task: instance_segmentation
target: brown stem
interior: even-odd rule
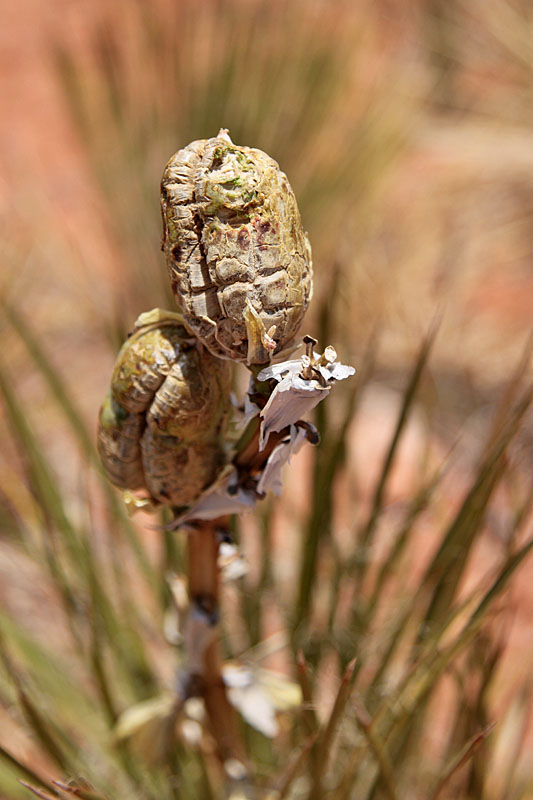
[[[185,633],[185,644],[190,668],[187,691],[188,695],[199,695],[203,697],[210,725],[222,762],[234,758],[244,761],[245,756],[244,747],[240,738],[235,711],[228,701],[221,671],[222,664],[219,639],[219,571],[217,561],[220,536],[219,531],[227,528],[228,518],[224,517],[213,521],[198,521],[188,536],[188,588],[190,604]]]
[[[188,581],[189,609],[184,635],[184,642],[188,664],[188,673],[185,691],[188,696],[197,695],[203,697],[211,729],[222,761],[232,758],[244,762],[245,750],[239,734],[238,723],[235,712],[228,700],[223,680],[219,638],[219,572],[217,560],[221,532],[227,530],[230,517],[221,517],[212,521],[197,520],[192,524],[188,539]],[[250,440],[236,456],[234,462],[243,485],[257,476],[264,467],[275,446],[287,436],[288,428],[271,435],[263,451],[259,451],[259,424]]]
[[[259,450],[260,431],[257,429],[248,443],[243,449],[234,459],[234,464],[237,468],[239,472],[241,485],[246,485],[246,477],[255,478],[259,475],[264,468],[268,459],[277,445],[289,436],[290,430],[288,426],[277,432],[271,432],[265,445],[262,451]],[[317,430],[314,425],[306,421],[299,420],[295,423],[296,427],[305,429],[307,441],[313,444],[318,444],[320,438]]]

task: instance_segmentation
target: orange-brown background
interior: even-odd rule
[[[481,429],[525,344],[533,314],[533,149],[532,145],[533,21],[529,4],[503,0],[340,2],[123,3],[3,0],[0,33],[0,239],[2,296],[21,310],[60,369],[88,420],[94,419],[109,376],[118,336],[142,309],[163,301],[156,201],[145,211],[136,177],[140,170],[155,194],[165,160],[194,136],[209,137],[226,124],[238,143],[264,147],[278,160],[293,184],[313,243],[318,300],[329,293],[332,273],[341,270],[335,301],[331,301],[337,349],[356,366],[372,327],[381,329],[379,378],[350,437],[351,459],[376,471],[384,448],[383,431],[392,425],[405,368],[420,339],[438,313],[444,317],[432,360],[435,382],[429,391],[442,416],[442,451],[466,425],[465,472]],[[76,494],[71,449],[61,421],[17,340],[2,322],[3,355],[23,397],[29,398],[42,440],[66,486]],[[513,684],[531,670],[531,563],[520,571],[508,602],[514,616],[501,688],[503,706]],[[93,43],[100,30],[113,31],[125,99],[121,135],[143,145],[127,163],[105,99]],[[161,86],[169,43],[146,52],[138,9],[150,18],[180,20],[176,7],[184,7],[183,36],[174,42],[182,81]],[[77,124],[56,57],[63,48],[76,60],[89,122],[83,130]],[[391,500],[401,500],[409,491],[409,475],[422,450],[415,424],[396,468]],[[305,60],[306,42],[315,43],[320,54],[313,69],[332,69],[330,82],[315,84],[292,77]],[[496,510],[488,525],[486,544],[472,570],[485,569],[503,523]],[[208,83],[233,48],[243,69],[218,85]],[[0,465],[9,493],[18,491],[7,440]],[[520,468],[531,474],[531,419],[521,437]],[[20,584],[4,565],[4,595],[21,594]],[[270,75],[260,65],[280,63],[287,58],[287,68]],[[180,122],[161,131],[157,126],[166,112]],[[460,496],[463,486],[458,482],[448,488],[450,502]],[[271,95],[274,103],[264,116],[256,106]],[[246,36],[262,46],[259,54],[246,51]],[[114,184],[110,194],[101,176],[107,172]],[[112,201],[119,205],[120,226],[115,224]],[[235,129],[257,139],[238,140]],[[153,119],[147,111],[154,96]]]

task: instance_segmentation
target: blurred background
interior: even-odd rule
[[[31,478],[37,446],[61,493],[62,508],[78,523],[105,517],[91,473],[86,435],[92,436],[116,352],[137,314],[155,306],[174,308],[160,248],[159,179],[169,156],[189,142],[228,128],[234,142],[266,150],[289,176],[314,250],[315,297],[304,327],[359,370],[356,389],[342,391],[319,420],[326,456],[302,455],[290,472],[280,508],[242,526],[242,541],[252,566],[244,594],[260,585],[265,591],[261,622],[245,624],[232,645],[235,653],[279,628],[296,603],[294,639],[317,669],[318,709],[332,704],[332,677],[357,649],[355,633],[345,626],[354,588],[331,601],[330,581],[352,561],[351,538],[358,525],[374,565],[386,562],[403,514],[454,445],[453,468],[447,470],[429,513],[420,517],[396,579],[416,582],[440,543],[437,535],[472,485],[487,448],[502,429],[529,369],[523,357],[533,317],[533,8],[527,0],[155,0],[76,1],[3,0],[0,34],[0,138],[1,368],[7,386],[1,428],[0,602],[38,638],[56,636],[58,652],[70,650],[52,587],[21,544],[21,528],[37,530],[47,516]],[[483,711],[505,731],[498,742],[489,789],[470,777],[466,797],[531,798],[533,770],[525,755],[533,744],[530,697],[533,650],[533,566],[530,559],[517,573],[487,632],[487,661],[498,651]],[[524,412],[487,512],[480,517],[457,579],[458,597],[480,585],[529,533],[533,430],[531,413]],[[476,714],[468,724],[450,711],[451,687],[473,681],[474,668],[455,668],[438,685],[428,752],[436,764],[448,747],[481,729]],[[38,752],[0,697],[0,713],[22,759]],[[134,525],[152,564],[167,557],[148,517]],[[427,364],[422,351],[410,385],[417,354],[438,319],[438,329]],[[325,489],[316,474],[327,455],[335,469]],[[291,595],[290,554],[300,567],[298,598]],[[401,435],[379,491],[387,452],[398,424]],[[277,582],[284,588],[278,608],[267,591]],[[309,573],[325,579],[310,601]],[[301,528],[311,533],[311,556],[305,556]],[[369,598],[376,587],[376,568],[366,576]],[[276,576],[265,575],[261,560],[268,556]],[[263,550],[264,518],[269,520],[268,550]],[[328,447],[328,441],[341,442],[342,458]],[[309,509],[319,509],[321,524],[310,521]],[[372,682],[362,667],[361,691]],[[333,625],[326,608],[340,615]],[[417,401],[405,393],[412,384]],[[32,428],[24,439],[24,419]]]

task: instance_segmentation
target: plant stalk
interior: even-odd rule
[[[244,747],[239,732],[236,714],[227,697],[222,674],[222,660],[220,652],[219,621],[220,617],[219,604],[219,570],[217,561],[220,538],[220,531],[227,528],[228,516],[211,521],[197,521],[188,535],[188,580],[189,610],[185,628],[185,647],[189,670],[186,689],[187,696],[201,696],[204,701],[211,731],[216,742],[219,756],[223,763],[231,758],[245,761]]]

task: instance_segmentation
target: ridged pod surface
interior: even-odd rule
[[[221,440],[227,410],[230,381],[230,365],[212,356],[183,328],[181,315],[155,310],[142,315],[137,322],[133,333],[123,346],[116,360],[110,389],[99,414],[98,447],[103,465],[111,482],[123,489],[146,488],[153,499],[161,503],[179,506],[189,505],[214,480],[223,460]]]
[[[312,294],[312,270],[310,245],[302,224],[295,197],[286,176],[275,161],[260,150],[234,145],[227,134],[221,131],[217,137],[193,142],[172,157],[165,168],[161,184],[161,201],[163,221],[163,246],[176,299],[183,312],[186,325],[215,356],[261,364],[268,360],[270,352],[277,352],[289,344],[299,328]],[[258,320],[262,331],[269,334],[264,348],[250,342],[250,313]]]

